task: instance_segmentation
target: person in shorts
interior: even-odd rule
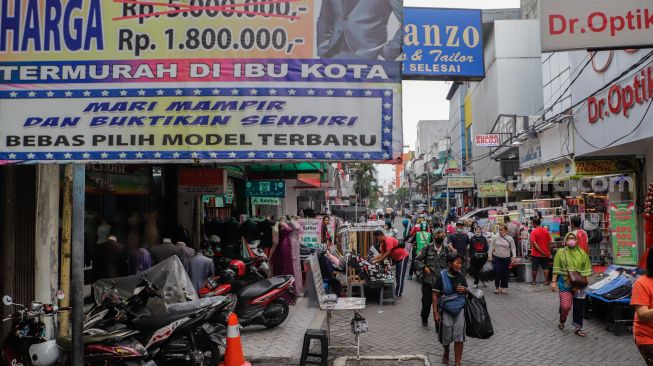
[[[465,320],[464,299],[465,295],[468,291],[468,286],[465,276],[462,272],[463,258],[460,254],[455,252],[447,254],[447,269],[440,272],[436,277],[433,287],[433,313],[436,324],[439,328],[438,333],[438,339],[444,348],[442,363],[448,365],[450,345],[454,344],[455,365],[461,365],[464,341],[465,341]]]
[[[545,280],[545,285],[549,285],[549,259],[551,256],[551,252],[550,247],[552,242],[552,238],[547,229],[541,226],[541,220],[539,217],[535,217],[532,222],[534,228],[530,237],[532,272],[532,278],[531,285],[536,285],[536,282],[538,270],[541,267],[543,271]]]

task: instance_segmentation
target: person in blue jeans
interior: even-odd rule
[[[508,228],[504,223],[499,226],[499,234],[492,239],[488,255],[488,261],[492,261],[494,267],[495,281],[495,294],[506,294],[508,289],[509,267],[512,259],[516,258],[516,249],[514,239],[508,235]]]

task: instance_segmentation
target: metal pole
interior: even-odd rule
[[[63,200],[63,205],[61,241],[61,264],[59,289],[65,293],[65,298],[59,303],[63,307],[67,307],[71,306],[71,296],[75,296],[71,292],[71,282],[72,232],[72,212],[73,178],[73,164],[67,164],[64,169]],[[62,312],[59,317],[59,333],[60,337],[66,337],[70,335],[70,312]]]
[[[430,176],[430,162],[431,161],[427,160],[427,191],[428,207],[430,212],[431,204],[431,195]]]
[[[84,359],[83,328],[84,306],[84,232],[85,183],[85,164],[74,164],[72,167],[73,173],[72,196],[72,217],[75,224],[72,228],[72,258],[71,279],[72,315],[73,366],[82,366]]]

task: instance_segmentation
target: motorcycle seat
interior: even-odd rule
[[[224,296],[213,296],[215,297],[201,298],[197,300],[185,302],[180,303],[172,304],[167,307],[167,314],[173,314],[181,312],[185,312],[191,310],[197,310],[202,309],[215,304],[223,302],[227,298]]]
[[[145,317],[132,321],[132,325],[137,329],[142,330],[155,330],[160,328],[182,318],[196,314],[199,311],[196,309],[191,309],[189,310],[159,315],[156,315]]]
[[[238,293],[238,298],[244,300],[248,300],[262,295],[286,282],[286,277],[274,277],[272,278],[263,280],[252,284],[241,289]]]

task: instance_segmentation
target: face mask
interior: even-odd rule
[[[572,248],[576,246],[577,242],[576,240],[569,240],[568,242],[567,240],[567,245]]]
[[[436,237],[435,240],[436,243],[438,244],[442,244],[444,242],[444,238],[440,237]]]
[[[479,237],[483,234],[480,232],[475,232],[475,234],[473,234],[477,237]]]
[[[462,233],[463,231],[463,229],[462,228],[458,228],[455,230],[459,233]]]

